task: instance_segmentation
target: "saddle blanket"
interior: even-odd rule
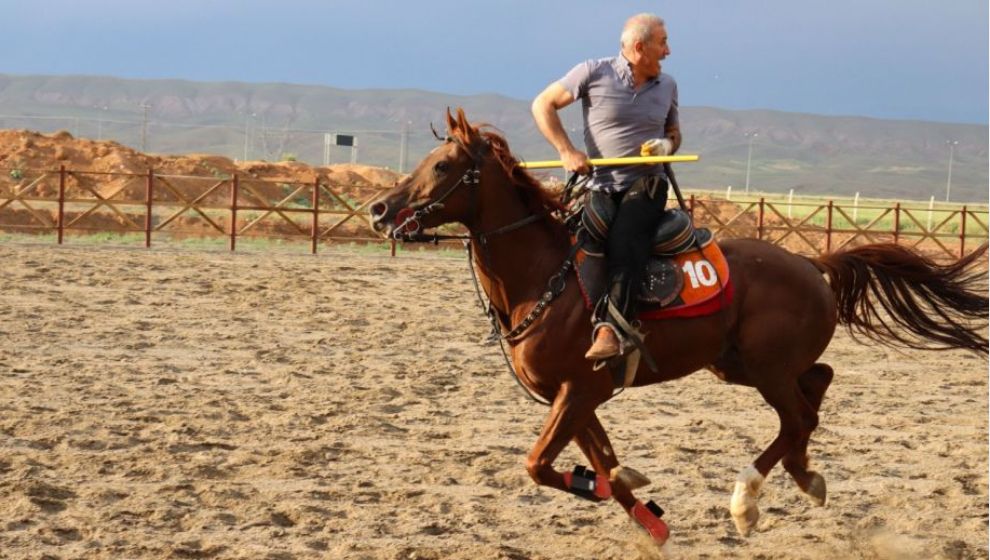
[[[696,317],[714,313],[731,303],[734,292],[727,261],[719,247],[710,237],[700,250],[696,249],[668,257],[651,256],[648,265],[639,297],[639,320],[653,320],[676,317]],[[605,259],[601,254],[589,253],[582,249],[577,252],[574,268],[587,310],[592,310],[606,290],[608,281]]]

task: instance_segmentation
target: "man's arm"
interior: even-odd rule
[[[582,174],[590,172],[587,155],[574,147],[563,126],[558,113],[559,110],[569,105],[575,100],[572,94],[559,83],[555,81],[536,97],[532,104],[532,114],[539,130],[560,154],[565,170]]]
[[[672,143],[671,155],[677,152],[681,144],[682,138],[679,126],[679,107],[678,90],[675,82],[673,87],[672,100],[665,123],[664,132],[665,137],[669,139]]]
[[[678,124],[668,125],[665,129],[665,137],[670,140],[672,144],[672,148],[670,152],[670,156],[677,152],[681,144],[682,137]]]

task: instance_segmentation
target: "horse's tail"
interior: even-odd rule
[[[974,266],[987,252],[986,242],[978,250],[951,264],[941,265],[904,247],[893,244],[871,244],[810,260],[828,279],[837,301],[838,320],[852,332],[889,345],[936,350],[962,348],[988,355],[988,341],[986,334],[988,307],[986,272]],[[974,325],[975,320],[981,320],[981,324]]]

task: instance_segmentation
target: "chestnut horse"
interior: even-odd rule
[[[808,468],[807,444],[818,423],[818,410],[834,374],[830,365],[816,362],[828,345],[838,322],[855,332],[891,345],[937,349],[962,348],[986,354],[989,342],[971,322],[980,319],[985,327],[989,309],[980,274],[969,267],[985,253],[987,246],[953,264],[941,266],[896,244],[874,244],[816,258],[802,257],[758,239],[720,241],[736,291],[730,305],[713,315],[644,322],[645,343],[658,365],[658,372],[640,365],[633,387],[673,380],[705,368],[730,383],[754,387],[780,417],[779,435],[739,475],[729,508],[739,532],[746,535],[758,520],[757,496],[765,476],[780,461],[801,490],[820,506],[826,502],[824,477]],[[409,176],[381,197],[370,209],[375,229],[397,235],[457,222],[469,230],[477,275],[510,341],[511,360],[521,384],[552,403],[540,435],[528,457],[526,469],[535,482],[598,501],[613,497],[661,545],[669,535],[660,509],[637,500],[632,491],[648,482],[641,474],[621,466],[595,409],[613,396],[613,377],[582,357],[590,341],[591,320],[572,272],[553,281],[564,289],[536,315],[532,312],[570,252],[569,231],[553,213],[561,205],[517,164],[503,138],[485,126],[473,127],[459,108],[456,119],[447,111],[448,140],[430,152]],[[596,471],[557,472],[552,463],[573,439]]]

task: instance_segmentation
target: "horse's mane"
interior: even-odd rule
[[[554,193],[548,191],[542,187],[541,183],[524,169],[518,165],[518,161],[512,154],[505,138],[498,133],[493,126],[486,124],[470,125],[473,133],[481,136],[486,142],[490,148],[492,155],[502,168],[514,186],[523,193],[523,198],[532,212],[545,217],[554,222],[559,222],[551,213],[558,211],[564,212],[565,208]],[[470,145],[471,141],[468,131],[458,128],[454,128],[449,132],[455,136],[465,145]]]

